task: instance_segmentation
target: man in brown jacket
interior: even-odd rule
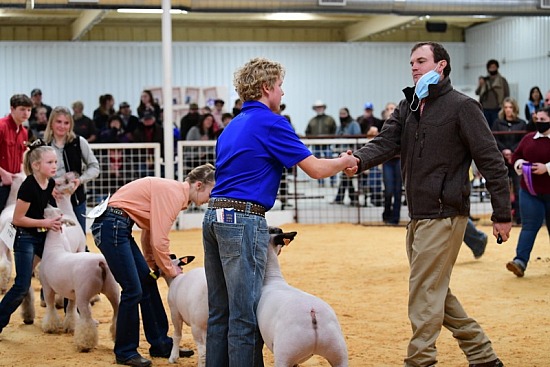
[[[450,278],[464,235],[470,208],[469,168],[473,159],[487,182],[493,209],[493,235],[507,241],[511,228],[511,216],[507,172],[504,162],[486,122],[478,102],[453,89],[449,77],[451,67],[449,54],[440,44],[428,42],[417,44],[412,48],[410,62],[415,87],[403,89],[405,97],[385,123],[380,134],[360,149],[354,152],[360,172],[384,162],[397,154],[401,154],[401,167],[411,221],[408,226],[406,245],[410,267],[409,288],[409,317],[413,332],[405,360],[405,367],[427,367],[437,364],[436,340],[443,326],[450,330],[467,358],[471,367],[503,367],[502,362],[497,358],[490,341],[476,321],[468,316],[449,288]],[[351,175],[354,170],[349,168],[345,173]]]

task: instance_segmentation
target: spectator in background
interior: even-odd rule
[[[0,213],[3,211],[10,193],[13,176],[18,173],[22,172],[23,155],[27,148],[25,143],[28,139],[28,134],[27,129],[23,127],[23,123],[29,119],[33,104],[32,100],[27,96],[23,94],[15,94],[10,99],[10,114],[0,119],[0,209]]]
[[[155,100],[151,91],[149,90],[143,90],[140,99],[140,103],[137,109],[138,116],[141,120],[145,116],[146,112],[153,115],[157,124],[162,125],[162,111],[160,105]]]
[[[519,204],[519,191],[520,179],[514,169],[512,159],[512,155],[522,138],[524,134],[519,132],[527,130],[527,123],[523,120],[519,118],[519,107],[515,99],[508,97],[503,100],[503,108],[499,111],[498,118],[493,124],[492,130],[499,133],[494,134],[497,145],[503,156],[508,169],[510,181],[512,185],[513,191],[512,205],[513,217],[517,224],[521,223]],[[515,135],[511,133],[516,132]]]
[[[230,123],[234,116],[230,113],[226,113],[228,112],[222,114],[222,123],[224,124],[224,128],[225,127]]]
[[[36,109],[39,107],[45,107],[47,111],[46,114],[48,120],[52,110],[51,106],[47,105],[42,102],[42,93],[41,89],[37,88],[36,88],[31,91],[31,92],[30,96],[33,104],[32,108],[31,115],[29,118],[29,123],[36,120],[35,119],[36,113]]]
[[[344,107],[339,110],[340,125],[337,128],[336,135],[341,136],[361,136],[361,129],[358,123],[351,116],[348,108]],[[344,204],[344,198],[347,189],[351,207],[352,206],[358,206],[358,195],[354,188],[352,178],[342,174],[340,178],[340,181],[336,197],[331,204]],[[346,146],[338,146],[336,150],[343,152],[355,149],[354,144]]]
[[[527,123],[527,127],[529,131],[534,131],[537,129],[534,125],[533,118],[536,113],[537,112],[544,107],[544,102],[541,90],[537,85],[531,88],[529,93],[529,97],[527,102],[525,106],[525,115]]]
[[[187,114],[182,117],[180,123],[180,136],[182,140],[186,140],[187,134],[192,127],[198,125],[201,116],[199,113],[199,109],[198,104],[192,102],[189,106],[189,110]]]
[[[522,226],[517,245],[515,258],[506,264],[507,269],[519,277],[523,277],[528,264],[537,234],[545,219],[550,236],[550,107],[546,107],[537,112],[534,119],[537,131],[526,134],[519,144],[512,157],[516,171],[522,178],[520,192],[520,207],[522,222]]]
[[[374,110],[372,102],[366,102],[364,106],[364,111],[363,115],[357,118],[357,122],[358,122],[361,128],[361,132],[368,137],[372,137],[376,136],[382,127],[383,121],[375,117],[373,111]]]
[[[241,99],[236,99],[234,103],[234,104],[232,112],[233,117],[234,117],[239,114],[242,108],[242,103]]]
[[[325,114],[327,105],[320,100],[316,100],[311,108],[315,111],[316,115],[310,119],[306,128],[305,133],[306,137],[314,137],[328,135],[334,135],[336,132],[337,126],[335,121],[332,116]],[[330,145],[314,145],[311,147],[313,155],[317,158],[325,158],[327,159],[332,158],[332,150]],[[336,176],[332,176],[330,179],[331,187],[333,187],[336,181]],[[317,179],[320,186],[324,186],[324,179]]]
[[[122,102],[119,106],[118,114],[120,118],[122,123],[122,127],[126,134],[126,139],[129,143],[133,141],[133,134],[139,124],[139,120],[137,116],[133,115],[130,106],[127,102]]]
[[[108,122],[108,128],[102,131],[99,141],[102,143],[126,143],[130,142],[126,133],[123,126],[122,118],[118,114],[114,114],[109,117]]]
[[[186,136],[186,141],[202,141],[215,140],[214,126],[215,124],[212,114],[201,115],[199,124],[191,127]],[[193,147],[186,147],[184,156],[185,158],[185,165],[191,169],[197,166],[207,163],[214,163],[214,155],[213,151],[214,147],[210,146],[195,146]]]
[[[160,150],[161,152],[161,157],[164,153],[164,146],[163,127],[156,123],[155,115],[148,110],[143,116],[140,123],[134,132],[134,143],[151,143],[155,142],[161,144]],[[150,148],[151,149],[141,149],[144,151],[141,155],[137,163],[137,168],[139,173],[139,177],[154,176],[155,174],[154,149]]]
[[[483,113],[491,129],[494,122],[497,118],[503,102],[505,98],[510,96],[508,81],[499,73],[499,64],[497,60],[492,59],[487,62],[486,67],[488,74],[486,77],[481,76],[478,80],[478,86],[475,92],[475,94],[480,96],[480,102],[483,108]]]
[[[81,136],[86,139],[88,143],[92,143],[96,141],[97,137],[97,131],[94,122],[87,116],[83,114],[84,106],[81,101],[76,101],[72,104],[74,125],[74,130],[75,134]]]
[[[224,112],[225,112],[223,108],[225,103],[222,99],[216,99],[214,102],[214,107],[211,113],[214,119],[214,124],[213,128],[215,135],[215,136],[219,136],[220,133],[221,135],[221,130],[225,127],[222,120],[222,116]]]
[[[364,194],[364,205],[368,206],[368,198],[370,194],[370,203],[375,206],[381,206],[385,203],[383,202],[382,185],[383,175],[380,167],[376,166],[365,172],[359,173],[359,192]],[[372,138],[378,134],[382,127],[383,121],[375,117],[373,112],[374,108],[372,102],[366,102],[364,106],[364,113],[357,120],[361,127],[361,132],[368,138]]]
[[[96,133],[99,134],[105,129],[107,128],[108,117],[115,113],[115,111],[113,107],[115,103],[114,98],[111,94],[104,94],[99,97],[99,106],[94,110],[93,115],[93,119],[96,129]]]
[[[402,199],[402,189],[403,183],[400,166],[401,164],[400,156],[397,155],[383,163],[382,168],[382,172],[384,187],[384,210],[382,216],[383,222],[387,224],[394,225],[399,224]],[[385,122],[391,115],[396,108],[396,104],[392,102],[386,103],[386,105],[382,115],[383,118],[382,129]]]
[[[48,120],[47,115],[47,110],[45,106],[41,106],[34,109],[35,113],[34,120],[29,122],[28,137],[28,141],[33,141],[37,139],[43,139]]]
[[[47,127],[44,134],[44,139],[46,143],[54,148],[57,156],[57,171],[55,177],[56,179],[62,177],[69,172],[74,172],[76,176],[73,181],[74,185],[71,201],[74,212],[84,233],[86,233],[86,191],[84,185],[99,176],[100,170],[98,161],[90,147],[86,139],[74,133],[74,122],[69,109],[59,106],[53,109],[49,119]],[[59,194],[54,189],[54,196]]]
[[[210,114],[212,113],[212,109],[207,105],[203,106],[200,110],[200,113],[201,115]]]

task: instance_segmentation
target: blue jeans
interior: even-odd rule
[[[472,250],[473,254],[477,257],[482,255],[485,250],[486,245],[487,241],[487,235],[481,231],[476,228],[474,223],[469,217],[468,219],[464,237],[464,241],[468,247]]]
[[[149,275],[150,269],[132,235],[133,220],[116,214],[107,212],[95,220],[91,227],[95,243],[104,256],[115,279],[120,285],[122,289],[116,328],[116,337],[114,351],[117,358],[124,361],[139,355],[137,350],[140,336],[140,320],[138,306],[140,307],[145,336],[151,346],[149,353],[162,354],[169,353],[172,347],[172,339],[167,336],[168,328],[168,321],[159,292],[156,281]]]
[[[389,160],[383,164],[384,199],[384,204],[383,221],[393,224],[398,224],[400,220],[401,201],[402,191],[402,179],[400,167],[400,158],[394,158]]]
[[[207,330],[206,353],[206,367],[263,367],[263,358],[262,353],[263,341],[257,325],[256,310],[260,299],[267,258],[267,250],[269,239],[267,223],[264,217],[246,213],[236,212],[236,224],[216,222],[216,209],[209,208],[206,212],[203,223],[203,240],[205,255],[205,267],[208,289],[209,316]]]
[[[86,216],[85,218],[86,212],[86,200],[83,200],[80,204],[76,205],[77,206],[73,205],[73,209],[76,217],[84,233],[86,234]]]
[[[533,196],[527,191],[521,188],[519,193],[520,197],[520,210],[522,226],[516,250],[516,256],[513,260],[518,260],[526,270],[537,234],[543,223],[543,222],[550,212],[550,194]]]
[[[9,322],[11,316],[20,305],[27,294],[30,288],[33,269],[33,260],[35,253],[42,255],[45,239],[45,235],[41,236],[34,236],[18,228],[13,249],[13,255],[15,264],[16,276],[13,285],[0,302],[0,332]]]

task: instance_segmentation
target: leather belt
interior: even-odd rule
[[[120,216],[124,218],[129,218],[129,216],[124,210],[117,208],[108,206],[106,209],[106,213],[107,212]]]
[[[217,209],[220,208],[234,208],[236,212],[249,213],[260,216],[265,217],[266,209],[261,205],[250,202],[231,199],[219,198],[211,198],[209,202],[209,208]]]

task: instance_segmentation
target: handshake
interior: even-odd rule
[[[350,177],[354,176],[357,172],[359,167],[358,166],[360,162],[359,159],[354,156],[353,155],[351,150],[347,150],[346,152],[342,152],[339,156],[339,158],[344,160],[346,165],[347,166],[343,169],[343,173],[347,175],[346,176]]]

